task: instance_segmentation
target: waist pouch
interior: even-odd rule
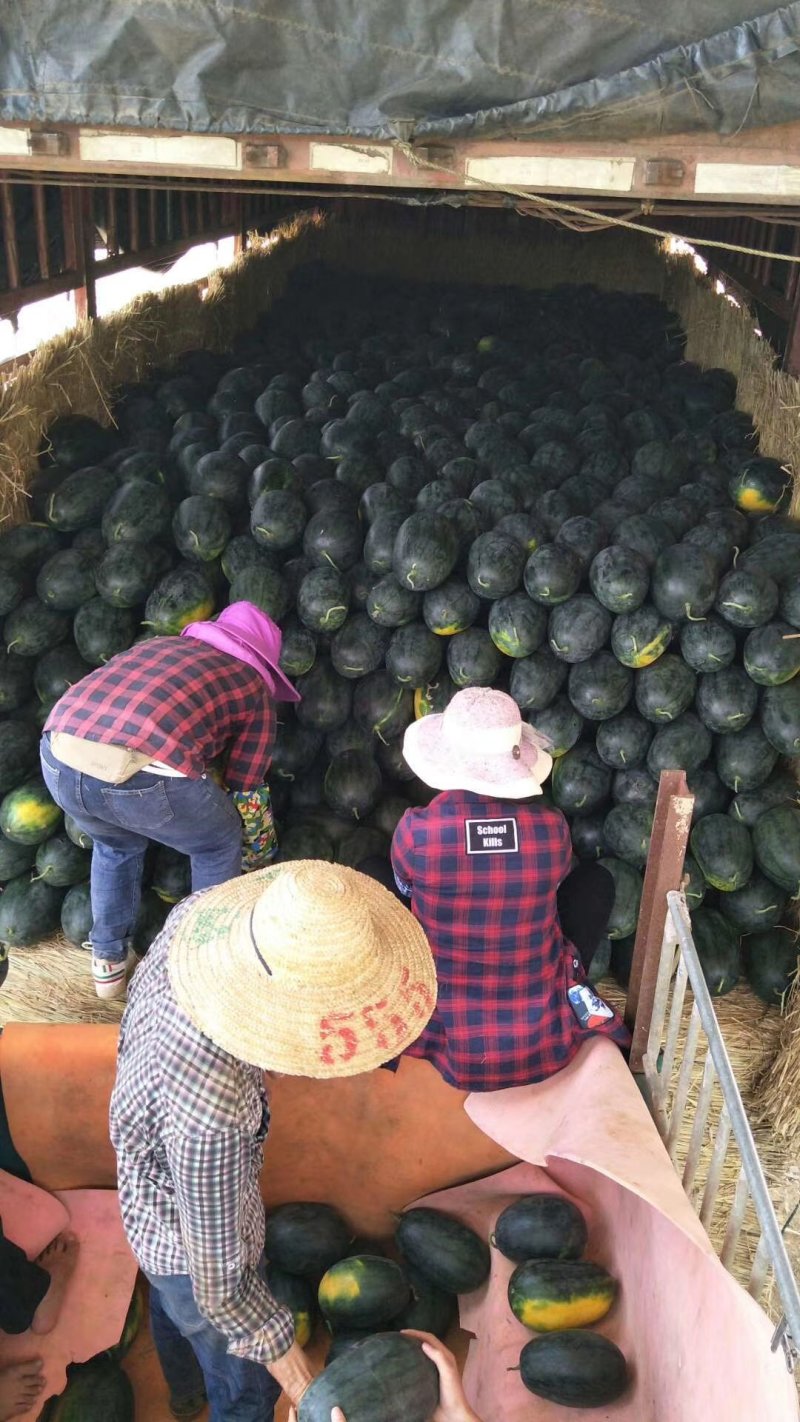
[[[106,783],[118,785],[126,782],[151,762],[152,755],[125,747],[91,741],[66,733],[52,732],[50,742],[53,754],[63,763],[74,770],[91,776]]]

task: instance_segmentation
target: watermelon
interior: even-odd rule
[[[396,537],[393,554],[393,571],[400,585],[415,592],[425,592],[444,582],[452,572],[458,557],[458,541],[451,522],[435,513],[426,512],[413,514],[401,525]],[[514,548],[515,555],[520,551]]]
[[[229,604],[244,601],[250,602],[276,621],[282,621],[290,601],[290,589],[288,583],[281,573],[265,565],[252,565],[239,572],[231,584],[229,594]]]
[[[115,1359],[100,1354],[84,1363],[71,1363],[68,1368],[66,1389],[62,1394],[48,1402],[42,1415],[42,1422],[74,1422],[80,1418],[90,1418],[92,1411],[109,1422],[134,1422],[135,1409],[133,1388],[129,1379]]]
[[[0,795],[14,788],[27,778],[38,762],[39,737],[35,728],[27,721],[10,719],[0,722]]]
[[[717,570],[713,559],[702,549],[684,544],[665,549],[658,557],[652,574],[651,595],[656,608],[667,618],[673,621],[701,619],[713,606],[717,590]]]
[[[0,883],[4,883],[23,875],[33,867],[37,848],[35,844],[21,844],[7,838],[4,834],[0,833]]]
[[[743,730],[753,718],[758,702],[758,691],[744,670],[735,666],[714,673],[703,675],[699,678],[696,700],[697,713],[709,730],[718,734],[726,734]]]
[[[771,745],[781,754],[792,757],[800,755],[800,678],[776,687],[768,687],[762,695],[760,710],[761,726]],[[2,677],[0,673],[0,704],[2,701]]]
[[[554,765],[552,776],[552,795],[555,805],[567,814],[582,813],[587,814],[603,805],[608,798],[611,787],[611,771],[602,761],[591,746],[582,743],[557,759]]]
[[[574,707],[566,696],[559,695],[544,709],[534,713],[528,713],[526,720],[545,742],[554,758],[564,754],[574,746],[580,738],[584,724],[583,718]]]
[[[797,802],[800,798],[800,785],[790,771],[779,768],[766,781],[752,791],[743,791],[735,795],[727,807],[730,814],[751,828],[762,813],[778,804]]]
[[[5,619],[3,625],[3,639],[7,652],[22,657],[37,657],[69,636],[70,620],[68,615],[48,607],[36,596],[23,600]]]
[[[10,568],[0,566],[0,616],[4,617],[14,609],[23,598],[25,585],[22,577]],[[37,593],[46,604],[53,605],[40,589],[37,582]]]
[[[614,620],[611,632],[611,646],[615,656],[623,665],[637,669],[649,666],[661,656],[670,643],[673,633],[672,623],[661,615],[652,604],[644,604],[635,611],[618,615]]]
[[[490,1254],[488,1246],[474,1231],[457,1218],[440,1210],[422,1206],[406,1210],[399,1219],[394,1237],[401,1256],[438,1288],[452,1294],[468,1293],[480,1288],[488,1277],[490,1270]]]
[[[570,828],[573,850],[577,858],[590,860],[597,859],[603,854],[603,835],[604,815],[603,811],[599,810],[586,815],[576,815],[571,819]]]
[[[509,692],[522,711],[537,711],[547,707],[566,681],[568,673],[567,664],[554,657],[550,650],[542,649],[527,657],[515,660],[512,666],[509,684]]]
[[[387,670],[379,669],[362,678],[357,684],[353,698],[353,715],[356,723],[383,742],[389,741],[401,735],[413,718],[413,696],[411,691],[399,685]]]
[[[359,868],[363,861],[370,858],[388,859],[390,848],[390,838],[372,827],[365,826],[356,829],[342,839],[337,847],[336,862],[352,868]]]
[[[614,902],[606,929],[606,936],[613,941],[630,936],[635,930],[638,919],[642,888],[642,878],[637,869],[627,862],[607,855],[598,861],[611,875],[614,880],[615,890]]]
[[[746,977],[755,994],[770,1005],[783,1004],[797,974],[800,955],[797,931],[785,926],[775,926],[752,933],[745,938],[742,945]]]
[[[298,823],[281,834],[279,852],[279,862],[287,862],[295,860],[319,859],[328,862],[333,862],[336,857],[335,847],[326,834],[314,826]]]
[[[598,726],[596,734],[596,750],[601,759],[613,769],[632,769],[643,765],[653,734],[652,724],[633,713],[624,713],[607,720]]]
[[[492,602],[489,614],[488,630],[495,645],[503,654],[516,658],[529,656],[539,647],[544,638],[547,628],[547,615],[541,605],[536,603],[524,592],[518,592]]]
[[[127,649],[132,643],[136,628],[134,616],[129,609],[113,607],[98,596],[78,609],[73,622],[73,633],[76,646],[82,658],[92,667],[98,667],[120,652]]]
[[[362,1254],[348,1256],[331,1265],[320,1280],[318,1294],[319,1305],[328,1326],[335,1332],[337,1328],[381,1327],[390,1324],[410,1301],[410,1287],[399,1265],[394,1261],[379,1255]]]
[[[470,587],[477,596],[493,600],[507,597],[519,587],[526,562],[526,553],[517,541],[497,530],[477,536],[470,549],[467,562],[467,579]]]
[[[170,905],[176,904],[191,891],[191,863],[189,857],[167,845],[159,845],[155,851],[154,864],[151,886],[153,891],[161,900]]]
[[[549,1258],[536,1258],[518,1264],[508,1283],[508,1300],[513,1313],[529,1329],[544,1333],[586,1326],[603,1318],[612,1306],[617,1292],[616,1282],[600,1265],[577,1259],[560,1260]]]
[[[777,461],[763,457],[758,457],[747,460],[731,478],[728,486],[730,496],[737,507],[750,513],[775,513],[786,501],[791,485],[791,476]]]
[[[236,454],[218,450],[204,455],[198,460],[188,479],[189,494],[216,498],[225,504],[231,514],[235,515],[243,509],[247,502],[247,473],[242,461]]]
[[[301,626],[297,620],[289,618],[282,628],[282,638],[279,662],[280,668],[291,678],[301,675],[310,670],[313,665],[316,654],[316,640],[309,630]]]
[[[755,628],[769,622],[777,611],[779,599],[778,585],[766,572],[756,569],[737,568],[726,575],[720,584],[715,606],[720,616],[731,625],[738,628]]]
[[[366,600],[365,609],[368,616],[381,627],[393,628],[405,625],[417,619],[422,599],[420,594],[401,585],[392,573],[373,585]]]
[[[46,520],[54,529],[69,533],[98,522],[105,506],[118,486],[118,476],[110,470],[99,467],[88,467],[68,475],[51,494],[46,507]]]
[[[782,589],[780,598],[779,609],[781,617],[795,629],[800,629],[800,574],[792,580],[786,582]]]
[[[121,543],[111,547],[94,570],[97,591],[104,600],[113,606],[128,608],[142,604],[157,582],[162,566],[162,561],[154,550],[142,544]]]
[[[356,512],[349,508],[315,512],[305,525],[303,536],[303,552],[315,566],[331,566],[339,572],[345,572],[355,566],[361,557],[363,545],[363,532]],[[257,505],[252,512],[255,518]]]
[[[593,518],[580,515],[565,520],[556,533],[555,542],[571,548],[579,556],[584,574],[588,571],[598,552],[603,548],[604,538],[604,531],[600,523]],[[543,540],[537,540],[536,546]]]
[[[91,852],[77,847],[65,832],[61,830],[52,835],[48,840],[40,844],[36,854],[34,879],[41,879],[58,888],[68,888],[89,878],[91,859]]]
[[[646,864],[649,848],[652,823],[652,814],[649,808],[641,805],[625,805],[614,805],[605,817],[603,836],[605,852],[640,868]]]
[[[548,622],[548,640],[551,651],[561,660],[571,663],[582,662],[593,656],[604,644],[608,637],[612,620],[610,613],[591,596],[579,593],[551,610]]]
[[[775,927],[781,920],[785,911],[787,900],[786,892],[756,869],[743,887],[733,892],[722,895],[719,902],[720,910],[739,934],[748,934]]]
[[[64,827],[67,834],[74,844],[83,849],[90,848],[93,843],[91,836],[74,821],[71,816],[64,814]]]
[[[717,772],[721,781],[736,793],[757,789],[767,781],[774,768],[779,754],[769,742],[758,725],[751,724],[739,732],[719,737],[716,746],[715,760]]]
[[[556,1332],[545,1334],[527,1343],[520,1354],[520,1376],[526,1388],[535,1395],[561,1407],[583,1409],[606,1407],[616,1401],[628,1389],[629,1377],[625,1357],[619,1348],[606,1337],[579,1329],[564,1328]]]
[[[690,853],[684,857],[683,873],[681,885],[690,914],[694,912],[704,901],[707,890],[706,882],[696,861]],[[736,893],[723,895],[723,904],[734,898]]]
[[[359,750],[349,750],[331,759],[325,774],[324,785],[325,800],[332,809],[343,816],[352,816],[358,820],[366,818],[379,802],[383,784],[380,769],[370,754]]]
[[[338,676],[327,658],[318,656],[310,671],[297,679],[296,688],[302,699],[296,710],[297,719],[305,726],[325,732],[345,723],[351,713],[352,691],[348,681]]]
[[[800,672],[800,637],[789,624],[782,622],[771,622],[751,630],[745,641],[743,652],[744,667],[752,681],[764,686],[777,686],[789,681]]]
[[[645,767],[615,771],[613,776],[611,794],[614,804],[645,806],[652,812],[655,807],[658,791],[658,783]]]
[[[330,650],[332,664],[338,674],[349,679],[356,679],[378,669],[383,662],[390,639],[389,630],[380,626],[364,613],[350,615],[332,640]],[[418,632],[418,627],[412,623],[410,630]]]
[[[552,543],[540,545],[530,556],[524,566],[524,586],[527,593],[535,601],[551,607],[565,602],[575,594],[580,584],[583,572],[581,560],[574,551],[565,545]]]
[[[635,699],[638,710],[647,719],[656,723],[674,720],[689,708],[695,693],[696,679],[691,669],[675,655],[666,653],[650,666],[635,672]]]
[[[443,661],[443,648],[440,638],[426,628],[412,624],[397,629],[392,633],[386,653],[386,668],[401,685],[409,685],[414,688],[427,685],[435,680]]]
[[[101,427],[93,418],[78,414],[59,416],[47,429],[44,437],[46,452],[58,466],[68,469],[76,469],[87,465],[92,461],[100,461],[114,451],[115,431]]]
[[[398,1333],[377,1333],[353,1344],[340,1354],[314,1380],[303,1395],[298,1408],[298,1422],[329,1422],[334,1406],[340,1406],[349,1422],[428,1422],[438,1407],[439,1381],[436,1367],[422,1351],[417,1341]]]
[[[378,514],[371,525],[364,542],[363,557],[367,568],[378,576],[383,576],[392,571],[393,550],[398,531],[409,515],[407,511],[394,509]]]
[[[739,936],[725,917],[717,910],[703,905],[692,916],[692,935],[704,976],[710,992],[714,996],[724,995],[737,985],[740,969]]]
[[[40,879],[32,879],[27,873],[5,884],[0,901],[0,943],[10,947],[20,947],[30,945],[48,937],[60,928],[60,913],[65,891]]]
[[[46,607],[58,612],[72,612],[96,594],[95,576],[91,560],[82,551],[71,548],[56,553],[44,563],[37,576],[36,585],[37,596]],[[15,599],[14,606],[19,604],[22,597]]]
[[[230,516],[224,503],[217,499],[199,495],[193,495],[179,502],[172,519],[172,535],[174,543],[182,555],[190,561],[202,563],[212,562],[220,556],[231,536]]]
[[[213,614],[215,605],[213,591],[205,574],[199,569],[183,567],[166,574],[156,585],[146,602],[143,626],[151,628],[156,635],[178,635],[185,626],[192,622],[207,619]]]
[[[690,838],[691,851],[707,883],[713,888],[726,893],[740,889],[749,879],[753,869],[753,842],[747,827],[726,814],[711,814],[698,821],[692,830]]]
[[[685,662],[697,673],[712,673],[722,670],[731,664],[736,654],[736,640],[728,625],[711,615],[705,619],[684,623],[680,630],[680,652]]]
[[[414,691],[414,705],[415,719],[419,719],[426,714],[441,713],[455,694],[457,689],[447,672],[440,671],[436,681]]]
[[[149,887],[142,894],[132,939],[134,950],[139,956],[143,956],[163,928],[172,906]]]
[[[77,947],[81,947],[89,941],[93,920],[90,888],[88,882],[83,882],[69,888],[61,904],[60,917],[61,931],[68,942]]]
[[[592,721],[605,721],[618,716],[629,702],[633,693],[633,677],[630,671],[624,667],[608,651],[598,651],[589,658],[571,666],[568,678],[568,695],[572,704],[582,717]]]
[[[502,655],[498,650],[489,633],[483,628],[473,627],[450,637],[447,649],[447,664],[450,677],[457,688],[473,686],[492,686],[495,682],[502,663]]]
[[[760,816],[752,830],[753,849],[757,866],[771,880],[789,893],[793,899],[800,897],[800,808],[795,805],[778,805],[767,810]],[[0,811],[0,828],[4,828]]]
[[[0,830],[9,839],[17,843],[27,845],[37,845],[48,838],[56,829],[62,817],[62,811],[52,800],[41,777],[35,775],[7,793],[0,804]]]
[[[62,540],[56,530],[43,523],[31,522],[21,524],[0,533],[0,566],[23,577],[33,576],[62,546]]]
[[[577,1259],[581,1257],[588,1241],[588,1233],[585,1219],[579,1208],[565,1196],[549,1192],[539,1192],[522,1196],[503,1209],[496,1221],[489,1243],[507,1258],[518,1263],[533,1259]]]
[[[104,508],[102,522],[103,537],[108,545],[119,543],[132,543],[140,546],[162,538],[170,531],[171,509],[167,492],[150,483],[133,480],[124,483],[113,493]]]
[[[303,624],[314,632],[335,632],[345,624],[348,615],[350,594],[347,579],[332,567],[315,567],[305,575],[300,585],[297,596],[297,611]]]
[[[737,558],[737,568],[743,571],[764,573],[781,587],[794,580],[797,574],[798,559],[800,558],[800,531],[792,528],[782,532],[777,532],[756,541]]]
[[[688,773],[699,768],[711,754],[712,738],[706,726],[692,713],[687,711],[665,726],[660,726],[650,744],[647,755],[647,766],[654,778],[658,779],[662,770],[681,769]]]

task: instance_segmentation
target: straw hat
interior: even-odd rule
[[[456,693],[442,714],[429,714],[409,726],[404,735],[403,753],[408,765],[424,783],[439,790],[462,789],[501,799],[520,799],[540,794],[544,782],[552,768],[552,759],[534,730],[522,720],[516,703],[508,694],[489,688],[469,688]]]
[[[436,1003],[436,975],[432,955],[421,925],[390,891],[356,870],[313,859],[274,866],[206,890],[178,926],[169,950],[169,974],[177,1002],[189,1018],[216,1045],[242,1061],[279,1073],[320,1078],[341,1077],[369,1071],[398,1055],[421,1034]]]

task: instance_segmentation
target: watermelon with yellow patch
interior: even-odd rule
[[[57,827],[62,817],[62,812],[52,799],[41,777],[33,777],[7,794],[0,805],[0,829],[7,838],[18,844],[36,845],[49,838]]]
[[[417,720],[424,716],[432,713],[439,714],[443,712],[449,702],[455,694],[457,689],[447,672],[440,671],[435,682],[431,683],[424,687],[417,688],[414,693],[414,713]]]
[[[281,1305],[291,1311],[294,1325],[295,1339],[299,1346],[306,1347],[311,1340],[318,1315],[314,1287],[310,1280],[289,1273],[273,1264],[268,1264],[266,1275],[267,1286],[274,1299]]]
[[[326,1321],[332,1329],[372,1328],[377,1329],[391,1322],[409,1303],[411,1296],[410,1286],[400,1266],[392,1260],[376,1255],[364,1254],[343,1259],[329,1268],[320,1281],[318,1293],[319,1306]]]
[[[609,1312],[617,1293],[617,1282],[600,1266],[586,1261],[541,1259],[522,1262],[514,1271],[508,1284],[508,1296],[511,1309],[520,1322],[533,1331],[546,1332],[584,1327],[596,1323]]]
[[[756,457],[745,462],[729,482],[729,493],[736,506],[747,512],[770,514],[777,512],[786,502],[791,483],[790,476],[776,460],[763,457]]]

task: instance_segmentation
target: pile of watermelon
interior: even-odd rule
[[[777,461],[760,456],[750,418],[736,409],[733,377],[686,362],[677,322],[656,298],[572,286],[546,292],[388,283],[306,267],[272,310],[228,355],[189,350],[170,371],[119,392],[112,431],[76,415],[53,425],[31,485],[31,523],[0,534],[0,796],[0,941],[24,945],[62,925],[72,942],[89,932],[88,846],[49,801],[37,773],[37,737],[50,706],[69,684],[139,638],[171,633],[235,600],[249,599],[277,619],[285,632],[282,664],[303,695],[296,710],[284,706],[270,779],[284,858],[316,857],[354,865],[386,853],[403,809],[431,798],[402,760],[402,733],[413,718],[442,708],[461,686],[492,685],[510,691],[528,721],[550,740],[557,761],[546,794],[569,819],[577,856],[602,859],[616,881],[615,905],[597,976],[609,965],[624,981],[629,965],[659,772],[683,767],[696,800],[687,885],[698,948],[713,992],[728,991],[742,971],[765,1001],[780,1002],[798,961],[788,910],[800,893],[800,807],[790,759],[800,751],[800,527],[787,516],[791,480]],[[136,942],[144,950],[170,906],[188,890],[187,863],[155,849]]]

